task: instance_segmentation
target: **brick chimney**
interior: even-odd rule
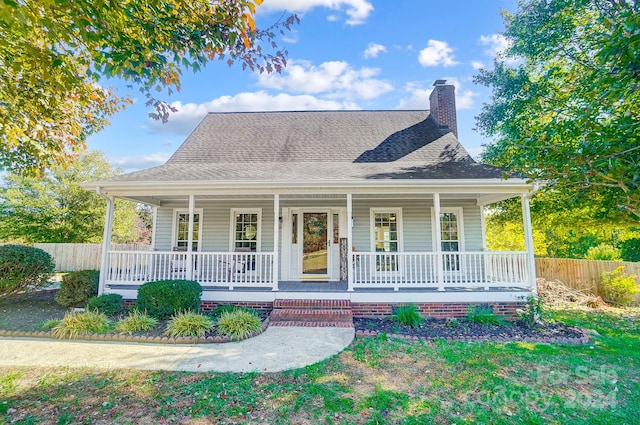
[[[452,85],[447,85],[445,80],[436,80],[433,85],[434,87],[430,95],[430,111],[432,115],[441,126],[450,129],[456,137],[458,137],[456,112],[455,97],[455,87]]]

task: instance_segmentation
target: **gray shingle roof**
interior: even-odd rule
[[[427,179],[500,179],[504,170],[474,162],[467,152],[448,129],[442,129],[427,111],[308,111],[299,112],[209,113],[164,165],[114,177],[106,181],[191,181],[196,180],[229,181],[270,180],[278,181],[308,180]]]

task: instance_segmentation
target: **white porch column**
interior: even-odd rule
[[[439,193],[433,193],[434,209],[434,226],[435,236],[436,268],[437,275],[438,291],[444,291],[444,271],[442,251],[441,234],[441,228],[440,215],[441,211],[440,204],[440,198]]]
[[[353,252],[353,227],[352,229],[353,221],[353,215],[352,194],[348,192],[347,197],[347,246],[348,254],[347,258],[348,266],[347,264],[348,292],[354,292],[353,283],[354,279],[353,275],[354,271]]]
[[[111,246],[115,202],[113,197],[109,196],[110,197],[105,196],[98,192],[106,201],[106,211],[103,238],[102,254],[100,272],[99,276],[98,295],[102,295],[104,293],[106,277],[109,272],[109,253]]]
[[[274,194],[274,217],[273,224],[274,228],[273,245],[273,254],[274,252],[273,261],[273,282],[272,291],[278,291],[279,289],[278,285],[279,273],[280,256],[279,251],[280,237],[280,201],[279,194]]]
[[[533,292],[537,292],[534,249],[533,240],[531,218],[530,213],[529,194],[523,194],[521,195],[523,218],[523,225],[527,255],[529,274],[529,281],[530,287]]]
[[[189,219],[188,226],[188,238],[187,255],[187,259],[186,280],[193,280],[193,256],[192,252],[194,224],[195,202],[195,197],[193,194],[189,196],[189,207],[188,215]]]

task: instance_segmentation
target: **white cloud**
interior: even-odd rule
[[[334,10],[344,10],[348,17],[346,23],[350,25],[355,25],[364,23],[367,19],[374,8],[370,1],[366,0],[267,0],[262,4],[261,9],[270,11],[275,10],[287,10],[299,13],[303,13],[317,7],[325,7]],[[332,21],[340,19],[334,14],[330,14],[327,19]]]
[[[475,70],[477,70],[481,69],[485,67],[484,63],[480,61],[473,61],[472,60],[471,65]]]
[[[401,110],[414,109],[422,110],[429,109],[429,97],[433,88],[424,89],[421,84],[414,82],[406,83],[404,90],[408,95],[400,100],[396,108]],[[445,77],[447,84],[452,84],[455,86],[456,104],[456,110],[473,109],[474,105],[474,99],[481,94],[464,88],[456,77]]]
[[[323,99],[310,95],[291,95],[282,93],[277,95],[272,95],[264,91],[239,93],[233,96],[222,96],[211,101],[198,104],[190,103],[183,104],[178,101],[171,104],[178,111],[171,114],[166,124],[153,120],[148,120],[153,133],[186,135],[191,132],[208,112],[228,112],[261,111],[306,110],[347,110],[359,109],[358,105],[352,102]]]
[[[365,51],[364,52],[364,58],[368,59],[371,58],[377,58],[380,53],[387,52],[387,50],[385,46],[380,44],[374,43],[369,43]]]
[[[489,35],[482,35],[479,40],[480,44],[488,48],[484,50],[486,54],[492,57],[496,57],[504,52],[509,46],[509,42],[503,35],[497,34],[493,34]]]
[[[127,156],[111,158],[110,163],[114,166],[122,168],[128,171],[152,167],[160,165],[166,162],[171,155],[171,153],[161,152],[151,153],[153,154],[125,157]]]
[[[422,49],[419,53],[419,61],[422,66],[427,67],[432,67],[441,65],[446,67],[458,64],[454,59],[453,50],[445,41],[429,40],[426,48]]]
[[[393,90],[393,86],[388,82],[384,80],[373,78],[380,73],[380,69],[376,68],[363,67],[358,70],[344,61],[336,61],[324,62],[318,66],[314,66],[310,61],[291,61],[281,74],[262,74],[259,78],[259,86],[267,88],[309,94],[322,94],[326,97],[336,99],[371,99]]]

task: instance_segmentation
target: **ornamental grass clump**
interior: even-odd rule
[[[84,312],[71,312],[67,313],[57,326],[52,329],[53,336],[60,339],[74,339],[81,335],[90,334],[101,334],[105,333],[109,330],[110,326],[109,320],[105,314],[95,311],[86,311]]]
[[[202,314],[187,311],[185,312],[180,312],[174,315],[168,324],[164,333],[167,336],[172,337],[195,336],[203,336],[212,328],[214,323],[212,319]]]
[[[503,320],[494,314],[492,307],[488,306],[475,306],[469,305],[467,309],[467,320],[472,323],[487,325],[491,325],[502,324]]]
[[[393,320],[401,325],[416,328],[421,324],[424,319],[420,314],[415,304],[408,304],[399,306],[395,309],[395,313],[391,316],[392,320]]]
[[[222,313],[218,319],[217,323],[218,327],[217,329],[219,334],[230,337],[235,340],[243,339],[256,332],[260,331],[261,327],[261,322],[259,317],[251,312],[243,309],[237,309],[235,310]]]
[[[141,332],[153,329],[158,324],[158,320],[146,314],[134,309],[130,313],[128,316],[118,321],[115,328],[118,333],[126,333],[131,334],[135,332]]]

